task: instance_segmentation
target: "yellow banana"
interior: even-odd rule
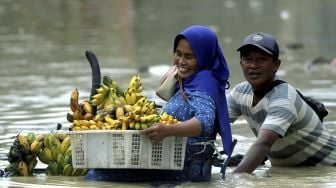
[[[141,112],[142,106],[140,106],[136,104],[134,106],[133,104],[134,112],[137,114],[141,114]]]
[[[60,147],[60,151],[62,154],[66,154],[65,153],[68,149],[69,148],[71,143],[70,138],[70,136],[67,136],[62,142]]]
[[[149,103],[145,103],[142,108],[141,111],[142,114],[146,114],[147,110],[148,112],[149,107]]]
[[[132,103],[131,95],[129,93],[125,93],[125,99],[127,104],[133,105],[135,103]]]
[[[128,86],[130,88],[137,88],[141,86],[141,81],[139,75],[134,75],[131,79]]]
[[[77,88],[76,88],[71,92],[70,103],[70,107],[72,112],[74,112],[78,110],[79,108],[78,97],[79,99],[79,93]]]
[[[119,96],[119,101],[120,99],[121,104],[126,104],[127,103],[125,98],[123,96]]]
[[[102,86],[96,89],[97,94],[98,93],[103,93],[104,91],[103,87]]]
[[[40,152],[41,148],[43,144],[43,142],[42,141],[34,140],[30,146],[30,149],[31,153],[35,154],[36,153]]]
[[[137,93],[141,93],[142,91],[142,87],[141,86],[137,88],[136,88],[135,92]]]
[[[135,115],[136,117],[135,111],[130,111],[132,112],[128,112],[128,116],[130,120],[135,120]]]
[[[102,103],[101,103],[97,106],[97,110],[101,110],[104,109],[104,104],[105,106],[106,100],[108,98],[105,98]]]
[[[126,122],[122,122],[122,130],[127,130],[128,128],[128,124]]]
[[[55,135],[56,138],[61,142],[68,136],[70,136],[66,133],[62,132],[56,132]]]
[[[124,107],[127,113],[128,112],[132,112],[134,109],[132,105],[127,104],[125,105],[124,106]]]
[[[61,142],[56,136],[56,134],[54,134],[54,139],[55,137],[54,142],[54,146],[60,147],[61,143]]]
[[[72,131],[78,131],[82,130],[81,126],[74,126],[72,129]]]
[[[51,151],[52,157],[52,159],[53,161],[57,161],[58,154],[60,153],[60,147],[58,147],[55,145]]]
[[[163,121],[167,121],[169,117],[169,116],[166,112],[162,112],[164,113],[162,114],[160,120]]]
[[[153,113],[154,112],[156,112],[156,110],[154,111],[152,110],[155,109],[155,103],[156,102],[152,101],[148,103],[148,107],[147,112],[148,115]]]
[[[115,93],[112,91],[110,91],[109,95],[107,97],[103,108],[105,111],[110,108],[110,106],[114,105],[114,103]],[[112,90],[115,90],[111,88],[109,88]]]
[[[42,141],[43,140],[45,135],[43,134],[37,134],[35,138],[35,140],[40,141]]]
[[[86,114],[92,114],[93,110],[91,104],[86,100],[87,101],[83,101],[83,103],[81,105],[83,109]]]
[[[92,125],[96,125],[97,123],[97,122],[93,120],[89,120],[90,127]]]
[[[30,150],[30,146],[27,139],[25,135],[22,134],[24,133],[20,133],[17,135],[17,139],[19,142],[21,151],[24,153],[28,153]]]
[[[102,114],[98,114],[94,117],[94,121],[98,122],[102,122],[104,119],[105,116],[107,116]]]
[[[64,159],[65,163],[70,163],[70,165],[72,161],[71,160],[72,153],[72,149],[70,146],[66,151],[64,155],[65,156]],[[68,159],[66,158],[67,156],[71,158]],[[71,161],[68,161],[69,160]]]
[[[129,126],[128,124],[129,128],[130,129],[134,129],[135,127],[136,122],[134,121],[129,122]]]
[[[18,165],[18,170],[20,175],[23,176],[27,176],[29,175],[29,171],[28,166],[24,161],[20,161]]]
[[[93,117],[93,115],[89,113],[88,113],[86,114],[85,114],[83,118],[85,119],[83,120],[91,120]]]
[[[104,84],[102,85],[103,91],[103,93],[106,94],[109,92],[110,88],[110,87]]]
[[[150,122],[157,118],[159,118],[159,115],[155,114],[151,114],[149,115],[141,116],[140,118],[140,122],[144,123],[145,122]]]
[[[84,119],[84,117],[81,112],[82,111],[78,110],[74,112],[73,115],[73,120],[79,120]]]
[[[141,123],[137,121],[135,124],[135,129],[138,130],[141,128]]]
[[[148,102],[146,97],[144,96],[143,95],[140,99],[139,98],[135,104],[137,106],[141,106],[141,107]]]
[[[99,130],[100,128],[96,125],[90,125],[89,129],[92,130]]]
[[[112,82],[112,83],[110,87],[114,88],[115,89],[119,88],[118,87],[117,82],[113,81]]]
[[[81,130],[90,130],[89,127],[85,126],[81,126],[81,128],[80,126]]]
[[[89,127],[90,126],[90,122],[87,120],[79,120],[79,122],[80,126],[84,126]]]
[[[93,94],[91,101],[92,104],[96,106],[98,106],[103,102],[106,95],[107,94],[102,93],[98,93],[94,95]]]
[[[45,135],[45,137],[43,141],[44,147],[49,148],[49,149],[52,148],[53,144],[54,146],[55,139],[54,135],[51,133],[49,133]]]
[[[137,97],[136,93],[131,93],[131,101],[132,105],[136,103],[137,101]]]
[[[121,119],[120,118],[124,117],[124,111],[123,107],[117,107],[116,111],[116,115],[117,119]]]
[[[149,127],[147,123],[143,122],[145,123],[141,123],[141,129],[147,129]]]

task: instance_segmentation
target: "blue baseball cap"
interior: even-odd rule
[[[269,54],[275,56],[273,57],[278,58],[279,56],[279,48],[276,39],[271,35],[266,33],[260,32],[256,32],[258,33],[253,33],[249,35],[246,37],[245,38],[242,45],[236,50],[238,51],[242,51],[245,47],[249,46],[253,46],[257,47],[263,51]]]

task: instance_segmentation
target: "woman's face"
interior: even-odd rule
[[[180,39],[177,45],[173,58],[173,64],[176,65],[178,72],[179,77],[183,80],[184,79],[185,79],[196,72],[197,72],[198,68],[197,65],[197,61],[196,57],[193,52],[192,48],[188,41],[185,39]]]

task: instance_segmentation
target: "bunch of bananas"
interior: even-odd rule
[[[112,104],[113,106],[117,100],[115,99],[118,99],[118,101],[121,105],[121,103],[125,103],[125,99],[124,99],[122,90],[121,89],[114,80],[113,80],[108,76],[104,76],[103,79],[103,84],[96,90],[97,92],[97,94],[93,96],[92,95],[91,104],[98,107],[96,108],[99,110],[100,110],[109,108]]]
[[[60,132],[44,134],[36,134],[31,132],[26,135],[19,133],[13,143],[8,154],[8,160],[10,163],[5,167],[6,176],[33,176],[33,171],[39,161],[49,166],[46,169],[46,174],[49,175],[77,176],[85,175],[88,169],[74,169],[72,166],[72,158],[70,136],[64,132]]]
[[[159,122],[165,124],[170,125],[179,123],[179,121],[172,116],[166,113],[166,112],[162,112],[164,113],[160,116]]]
[[[159,115],[154,101],[149,101],[142,93],[142,85],[140,75],[134,75],[129,82],[128,86],[123,93],[117,83],[107,76],[104,76],[102,85],[97,90],[97,94],[92,97],[90,103],[98,108],[97,114],[91,119],[74,119],[72,122],[71,130],[77,131],[78,130],[139,130],[148,128],[152,123],[160,121],[166,124],[173,124],[178,122],[177,120],[167,114]]]
[[[41,140],[43,140],[44,135],[40,134],[36,135],[33,133],[29,133],[26,135],[23,133],[19,133],[16,137],[13,144],[10,148],[10,150],[8,154],[8,159],[9,163],[5,168],[6,176],[29,176],[33,174],[33,171],[38,162],[37,157],[37,156],[41,149],[42,143],[41,145]]]
[[[91,120],[93,117],[93,110],[92,106],[89,101],[90,100],[85,100],[80,103],[79,102],[79,93],[77,88],[76,88],[71,92],[70,101],[70,108],[72,112],[73,113],[67,113],[67,119],[69,122],[73,122],[75,120]]]
[[[70,137],[67,133],[62,133],[56,132],[58,133],[49,133],[45,135],[41,149],[38,155],[38,159],[43,163],[48,165],[46,169],[46,174],[49,176],[57,176],[61,175],[66,176],[78,176],[85,175],[88,169],[74,169],[72,165],[72,154],[70,145],[71,145]]]

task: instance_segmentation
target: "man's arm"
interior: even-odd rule
[[[259,131],[257,139],[251,146],[238,166],[234,169],[233,173],[250,173],[254,171],[264,160],[264,159],[269,151],[270,148],[273,144],[279,137],[279,135],[271,130],[263,129]]]

